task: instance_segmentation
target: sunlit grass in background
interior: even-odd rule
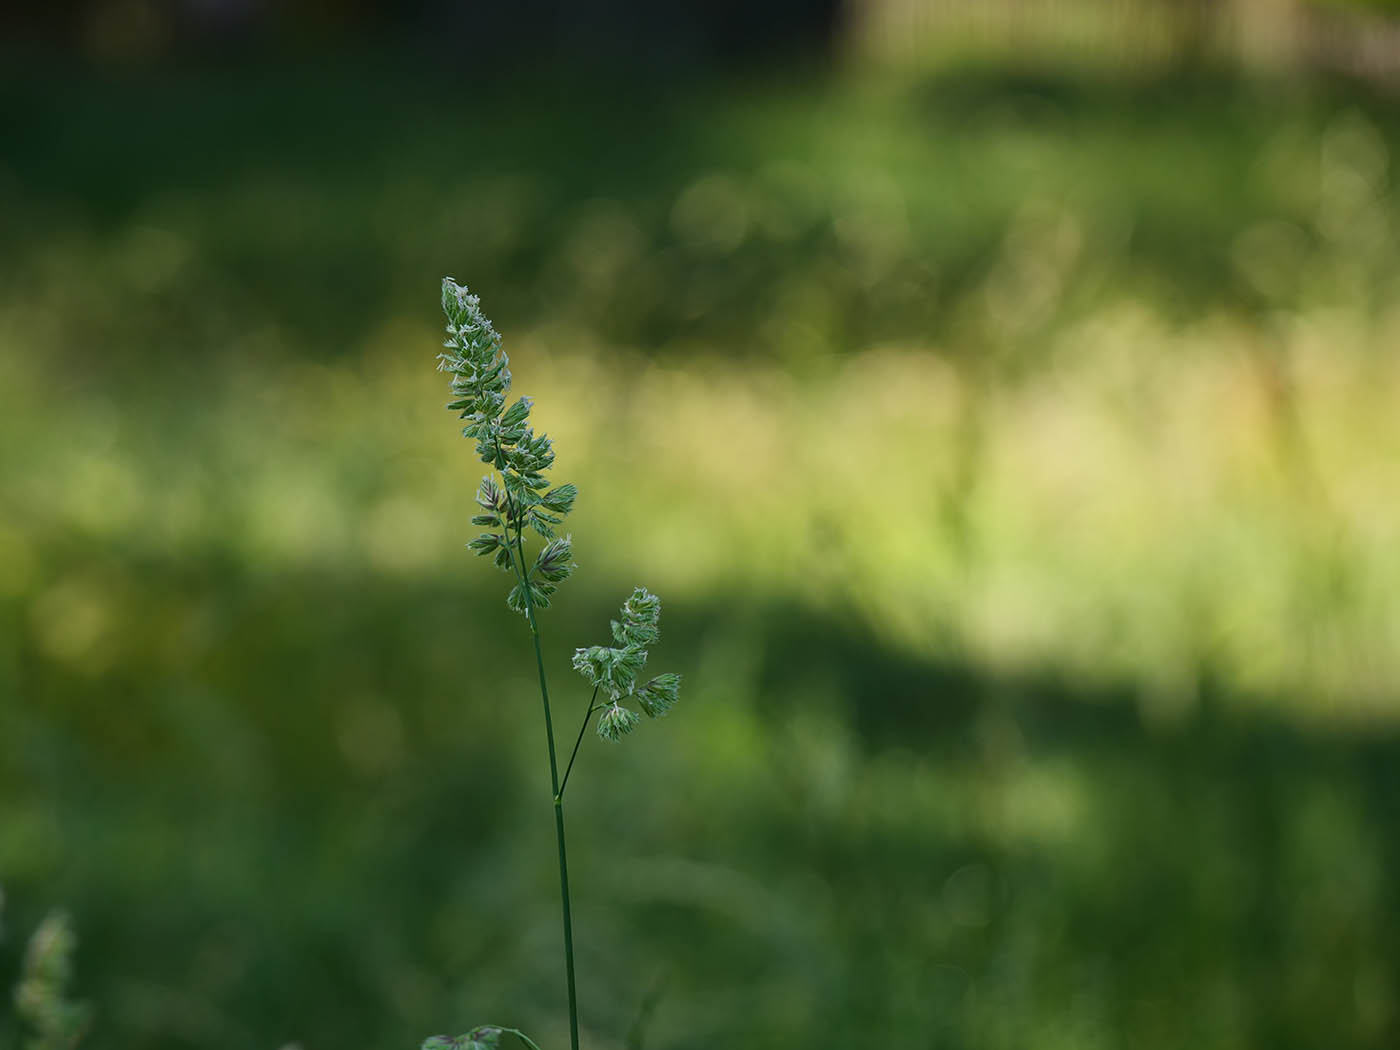
[[[400,79],[380,93],[327,73],[234,91],[218,77],[33,96],[0,180],[11,239],[0,297],[0,669],[3,784],[15,800],[0,827],[0,873],[16,916],[71,902],[103,1032],[183,1046],[397,1044],[485,1013],[560,1041],[548,840],[520,841],[509,815],[548,801],[532,780],[538,727],[519,725],[532,671],[524,662],[489,691],[450,691],[455,668],[493,651],[498,596],[462,550],[478,471],[442,422],[435,287],[446,271],[504,306],[499,326],[580,486],[578,589],[550,624],[560,666],[621,589],[642,583],[667,594],[670,651],[690,652],[694,735],[624,758],[618,776],[579,788],[580,870],[629,891],[584,904],[586,1025],[622,1033],[646,988],[613,988],[612,973],[672,972],[654,1034],[656,1046],[914,1045],[1081,1047],[1381,1045],[1396,1029],[1393,804],[1400,662],[1400,358],[1394,110],[1362,93],[1281,85],[1084,82],[971,73],[928,80],[694,88],[667,100],[646,138],[611,120],[608,93],[486,95],[478,108]],[[110,115],[140,102],[153,114],[113,153]],[[281,136],[332,102],[345,121]],[[501,918],[541,915],[520,940]]]
[[[729,359],[623,360],[551,329],[515,338],[514,354],[542,372],[539,395],[559,405],[553,431],[575,451],[576,471],[599,505],[588,528],[599,589],[635,557],[640,577],[711,603],[744,589],[825,611],[848,610],[916,657],[965,658],[990,668],[1057,669],[1087,683],[1131,682],[1167,710],[1193,701],[1199,674],[1215,675],[1232,695],[1328,720],[1397,715],[1391,684],[1400,679],[1400,496],[1393,484],[1400,442],[1393,415],[1400,392],[1400,325],[1378,330],[1335,312],[1295,318],[1269,336],[1219,318],[1175,334],[1130,302],[1066,330],[1046,346],[1047,368],[994,387],[925,348],[858,351],[803,379],[765,360],[734,369]],[[4,532],[7,590],[36,593],[30,625],[47,656],[101,673],[105,635],[126,620],[128,595],[79,578],[44,579],[37,566],[55,530],[157,559],[220,557],[265,573],[324,569],[437,580],[461,566],[460,525],[470,516],[471,466],[444,454],[430,414],[435,381],[422,362],[431,327],[405,319],[388,324],[351,362],[248,368],[227,357],[201,370],[198,389],[112,395],[82,390],[53,400],[14,354],[5,383],[22,408],[9,422],[9,494],[24,511]]]

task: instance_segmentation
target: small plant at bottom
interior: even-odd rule
[[[539,1050],[538,1046],[527,1036],[519,1030],[488,1025],[475,1028],[468,1032],[454,1038],[442,1035],[429,1037],[421,1046],[421,1050],[499,1050],[501,1035],[506,1034],[513,1034],[533,1050]]]
[[[33,1034],[24,1044],[24,1050],[74,1050],[88,1031],[90,1015],[89,1005],[67,998],[72,976],[72,957],[76,948],[76,937],[66,913],[53,910],[40,924],[31,936],[25,951],[20,976],[13,995],[16,1013]]]
[[[525,396],[506,406],[512,378],[498,333],[480,309],[479,298],[449,278],[442,284],[442,307],[447,318],[445,351],[439,355],[439,369],[450,374],[453,399],[447,406],[467,422],[462,435],[475,441],[476,455],[492,469],[481,481],[475,499],[481,509],[471,523],[487,529],[466,545],[514,578],[505,602],[525,618],[532,637],[538,673],[554,807],[571,1050],[579,1050],[571,910],[565,835],[564,794],[581,744],[590,724],[604,740],[616,741],[635,730],[643,716],[662,717],[677,701],[681,677],[667,673],[641,681],[650,646],[659,639],[660,598],[640,587],[623,603],[618,620],[611,622],[612,644],[577,649],[572,664],[592,688],[570,757],[560,777],[538,617],[560,585],[574,570],[572,539],[554,532],[572,510],[579,491],[571,483],[551,487],[545,475],[556,459],[552,441],[530,427],[531,400]],[[533,1050],[538,1046],[517,1029],[488,1024],[456,1037],[432,1036],[422,1044],[422,1050],[496,1050],[502,1035],[512,1034]],[[534,560],[526,556],[526,529],[538,536]]]

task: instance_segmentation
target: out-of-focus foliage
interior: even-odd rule
[[[430,1037],[422,1043],[421,1050],[499,1050],[501,1037],[507,1034],[515,1035],[522,1044],[538,1050],[534,1043],[517,1030],[488,1025],[475,1028],[457,1037],[439,1036]]]
[[[82,996],[101,1005],[91,1045],[401,1047],[483,1015],[520,1025],[547,1048],[563,1041],[553,861],[529,663],[495,586],[464,551],[476,477],[441,415],[441,380],[431,372],[440,273],[471,275],[542,403],[590,510],[577,525],[578,585],[551,609],[552,676],[568,682],[569,641],[590,638],[637,578],[667,595],[668,659],[687,679],[687,734],[660,734],[570,790],[582,1004],[589,1045],[623,1034],[652,985],[618,986],[616,974],[668,974],[648,1046],[1382,1047],[1400,1037],[1398,704],[1400,288],[1393,103],[1346,85],[1094,79],[971,70],[924,79],[720,81],[655,88],[541,78],[500,83],[364,66],[132,74],[111,82],[10,67],[0,97],[0,392],[0,869],[19,928],[63,900],[82,930]]]
[[[63,912],[55,911],[46,916],[30,938],[24,954],[21,972],[13,994],[14,1010],[27,1033],[22,1045],[28,1050],[73,1050],[81,1041],[88,1027],[90,1010],[88,1004],[72,1001],[69,997],[72,974],[72,957],[77,943],[69,919]]]

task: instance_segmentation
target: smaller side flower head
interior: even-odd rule
[[[533,401],[523,396],[506,408],[512,378],[500,336],[480,309],[479,298],[450,278],[443,279],[442,306],[447,322],[444,352],[438,355],[439,370],[450,374],[453,399],[447,406],[466,421],[462,435],[475,439],[477,456],[501,475],[499,484],[494,474],[484,477],[475,498],[482,512],[472,517],[471,524],[489,528],[466,545],[480,556],[491,556],[496,567],[515,575],[517,582],[506,598],[510,608],[525,614],[527,590],[533,608],[546,608],[559,583],[573,573],[571,538],[557,538],[554,531],[572,509],[579,491],[571,483],[550,487],[543,473],[554,465],[554,443],[544,434],[536,435],[528,423]],[[528,526],[547,542],[527,572],[525,561],[523,532]]]
[[[638,680],[648,658],[648,647],[659,640],[660,598],[643,588],[637,588],[622,606],[619,619],[611,622],[614,645],[579,648],[574,655],[573,667],[607,697],[597,724],[597,732],[603,739],[615,741],[633,731],[640,723],[641,715],[621,701],[633,698],[649,718],[662,717],[677,701],[682,676],[672,673],[658,675],[643,683]]]
[[[615,742],[636,728],[640,721],[640,716],[634,711],[616,702],[605,708],[599,717],[597,732],[604,739]]]

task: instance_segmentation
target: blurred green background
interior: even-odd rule
[[[12,987],[27,934],[53,905],[70,908],[80,939],[76,993],[96,1008],[88,1047],[401,1047],[489,1020],[523,1027],[547,1048],[567,1045],[550,804],[528,632],[504,607],[505,578],[464,551],[480,467],[443,406],[437,284],[449,273],[479,293],[581,499],[571,522],[580,567],[542,623],[562,738],[587,699],[567,664],[639,583],[665,597],[658,667],[686,674],[682,707],[618,747],[586,739],[568,808],[585,1045],[618,1049],[648,996],[647,1047],[1351,1048],[1400,1046],[1400,125],[1390,21],[1342,6],[1211,4],[1024,2],[967,10],[948,3],[775,4],[726,23],[701,3],[675,24],[638,24],[629,5],[532,5],[520,18],[419,3],[414,19],[375,20],[368,4],[300,4],[282,22],[255,5],[66,4],[11,28],[0,76],[0,877],[6,904],[0,987]]]

